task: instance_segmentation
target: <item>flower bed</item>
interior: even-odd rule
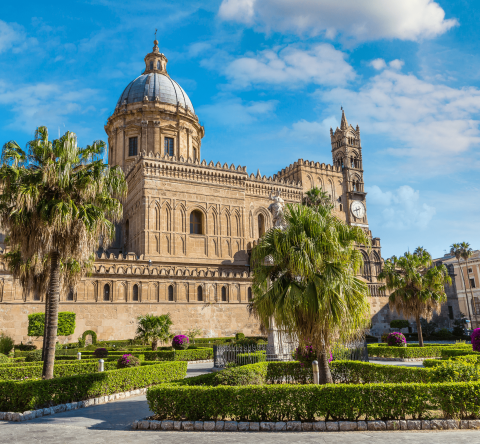
[[[29,410],[98,397],[177,380],[185,377],[187,366],[186,362],[173,362],[169,363],[157,363],[134,368],[106,371],[101,373],[97,373],[44,380],[20,381],[0,381],[0,411],[7,412],[23,412]]]

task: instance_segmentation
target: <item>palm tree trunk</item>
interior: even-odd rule
[[[421,326],[420,317],[418,314],[416,317],[417,330],[418,334],[419,346],[422,347],[424,346],[423,339],[422,327]]]
[[[48,324],[48,291],[45,297],[45,301],[44,320],[44,327],[43,340],[42,357],[42,361],[46,361],[45,360],[46,340]]]
[[[43,379],[52,379],[55,359],[55,348],[57,335],[58,321],[59,294],[60,292],[60,264],[58,252],[52,252],[51,257],[51,273],[48,293],[48,327],[46,337],[45,356],[43,368]]]
[[[322,384],[333,383],[332,375],[331,374],[329,364],[329,353],[326,351],[324,351],[318,355],[319,367],[319,384]]]
[[[465,291],[465,296],[467,308],[468,315],[470,319],[470,322],[473,322],[472,315],[470,312],[470,306],[468,301],[466,284],[465,281],[465,279],[459,259],[457,259],[459,265],[460,273],[462,277],[463,282]],[[473,310],[473,305],[472,308]]]

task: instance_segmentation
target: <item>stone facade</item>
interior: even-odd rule
[[[332,165],[300,159],[272,177],[250,174],[244,166],[201,160],[201,140],[205,133],[185,92],[169,76],[166,69],[167,61],[155,42],[154,50],[145,57],[146,71],[126,87],[105,127],[108,137],[109,163],[124,168],[129,190],[124,209],[124,222],[118,226],[116,239],[106,250],[100,249],[92,275],[83,279],[76,291],[61,296],[61,310],[77,312],[77,327],[74,335],[64,340],[76,340],[87,328],[96,331],[100,340],[123,339],[134,337],[137,315],[171,313],[175,332],[184,332],[190,328],[200,328],[204,336],[226,336],[241,331],[248,335],[259,334],[259,325],[248,313],[247,306],[252,297],[249,252],[264,232],[273,226],[271,210],[272,196],[279,196],[286,203],[300,203],[305,192],[315,185],[330,193],[336,215],[346,223],[363,228],[373,241],[370,252],[360,246],[365,263],[361,274],[370,287],[373,323],[382,331],[390,321],[385,295],[380,292],[377,276],[382,267],[380,239],[373,238],[368,225],[359,127],[352,128],[342,111],[341,127],[331,131]],[[16,342],[27,340],[27,314],[44,310],[42,295],[25,295],[7,272],[0,270],[0,329],[15,337]]]

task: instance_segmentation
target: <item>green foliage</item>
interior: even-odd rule
[[[305,193],[303,204],[309,207],[316,209],[322,206],[326,210],[330,212],[334,207],[331,196],[327,192],[322,190],[322,188],[314,187]]]
[[[149,365],[133,368],[92,373],[75,376],[45,380],[9,381],[0,381],[0,411],[21,412],[38,408],[88,399],[108,395],[115,393],[144,387],[155,384],[160,384],[184,378],[186,374],[187,364],[183,362],[172,362]]]
[[[173,323],[171,320],[169,312],[168,314],[157,316],[149,314],[137,317],[138,324],[136,334],[136,339],[140,340],[144,343],[152,342],[152,349],[155,349],[158,341],[165,342],[173,336],[170,332],[170,328]]]
[[[407,328],[409,327],[409,321],[407,320],[403,320],[392,320],[390,323],[390,327],[398,329]]]
[[[408,252],[399,258],[393,257],[385,262],[384,268],[378,277],[386,282],[383,288],[391,291],[389,298],[390,309],[394,310],[408,318],[412,317],[416,319],[420,345],[423,345],[422,328],[420,324],[420,317],[429,317],[434,310],[438,310],[446,300],[445,285],[451,282],[446,265],[440,264],[432,267],[432,259],[430,254],[420,246],[413,254]]]
[[[94,354],[95,358],[100,359],[106,358],[108,355],[108,350],[105,348],[98,348],[94,351],[93,356]]]
[[[236,333],[235,338],[236,341],[243,340],[245,339],[245,335],[242,333]]]
[[[31,362],[42,361],[42,350],[36,350],[28,352],[27,352],[25,356],[25,361],[27,362]]]
[[[447,357],[450,352],[446,350],[460,350],[464,354],[468,353],[469,348],[455,349],[455,347],[447,347],[439,345],[433,346],[428,345],[424,347],[415,346],[401,347],[390,347],[380,346],[376,344],[367,344],[369,356],[373,356],[395,358],[422,358],[443,357]],[[471,348],[469,353],[472,353]]]
[[[86,338],[89,334],[90,335],[92,339],[92,345],[96,345],[97,343],[97,333],[91,330],[86,330],[82,335],[83,346],[84,344],[85,346]]]
[[[188,336],[190,340],[191,341],[195,342],[195,338],[201,334],[202,334],[202,330],[197,328],[192,328],[187,331],[186,336]]]
[[[456,383],[367,384],[289,385],[221,386],[213,387],[163,384],[150,388],[147,392],[147,399],[150,410],[163,419],[214,420],[227,418],[239,421],[312,421],[318,418],[353,421],[360,418],[369,420],[380,419],[384,420],[429,417],[430,412],[442,411],[442,417],[451,418],[478,418],[480,414],[480,401],[478,396],[480,382]]]
[[[252,366],[243,366],[241,367],[236,367],[227,369],[217,373],[215,379],[214,385],[234,385],[238,386],[245,385],[259,385],[265,383],[266,367]]]
[[[432,382],[454,382],[463,381],[467,382],[472,381],[480,381],[480,370],[477,365],[465,362],[457,361],[444,361],[439,365],[434,366],[432,372]]]
[[[68,336],[73,334],[75,329],[76,324],[75,322],[76,318],[76,314],[73,312],[58,312],[58,321],[57,336]],[[33,313],[28,316],[28,336],[43,337],[44,333],[45,317],[45,313]]]
[[[253,310],[259,317],[263,325],[268,325],[272,316],[277,327],[292,334],[300,339],[300,346],[304,346],[307,340],[320,355],[321,382],[329,382],[328,365],[329,351],[335,337],[342,341],[351,339],[362,331],[370,322],[367,284],[356,276],[363,263],[361,252],[355,246],[359,244],[369,245],[369,240],[360,228],[347,225],[331,214],[330,210],[322,206],[314,207],[288,205],[285,214],[286,229],[282,230],[274,228],[268,231],[253,249],[251,257],[252,270],[254,274],[253,289],[255,296],[253,300]],[[265,262],[266,256],[272,260]]]
[[[0,337],[0,353],[8,356],[13,349],[14,347],[14,342],[12,338],[8,336],[1,332]]]
[[[453,335],[448,329],[444,328],[441,328],[435,335],[441,339],[445,339],[446,340],[451,339]]]
[[[475,352],[472,347],[471,349],[471,343],[470,345],[469,343],[470,347],[460,347],[462,348],[453,347],[445,348],[441,350],[441,357],[444,358],[448,358],[460,356],[480,354],[480,352]]]
[[[435,332],[438,327],[438,324],[432,321],[427,321],[426,319],[422,318],[420,320],[423,334],[428,337],[434,335]]]
[[[122,368],[127,368],[136,367],[140,365],[140,360],[136,357],[130,354],[125,354],[117,360],[117,368],[121,369]]]
[[[36,345],[32,344],[23,344],[23,342],[22,342],[19,344],[15,345],[15,351],[31,351],[37,349]]]
[[[381,342],[383,343],[387,343],[388,338],[388,334],[386,333],[384,334],[382,334],[381,338]]]
[[[0,353],[0,364],[6,364],[10,362],[10,359],[4,354]]]

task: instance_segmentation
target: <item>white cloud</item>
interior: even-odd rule
[[[36,127],[44,125],[50,128],[56,138],[57,134],[56,128],[61,126],[61,131],[67,130],[76,131],[70,126],[72,122],[78,125],[78,117],[86,113],[96,110],[92,104],[101,94],[96,90],[85,88],[79,88],[72,83],[65,82],[51,83],[41,83],[26,85],[10,84],[0,80],[0,104],[11,110],[11,118],[5,122],[7,128],[19,129],[25,132],[32,132]]]
[[[337,88],[327,91],[319,91],[318,96],[325,103],[331,104],[331,110],[342,104],[347,104],[347,117],[350,121],[359,123],[362,129],[370,134],[386,136],[384,147],[392,155],[409,158],[408,170],[422,168],[425,174],[433,175],[473,166],[476,156],[470,149],[480,144],[480,133],[478,115],[480,111],[480,90],[472,87],[458,89],[439,84],[429,83],[411,74],[407,75],[392,69],[385,69],[359,89],[347,88]],[[467,154],[470,158],[466,164]]]
[[[403,67],[404,63],[402,60],[396,59],[389,62],[389,66],[393,69],[399,70]]]
[[[370,62],[370,64],[373,68],[377,70],[381,70],[387,67],[385,60],[381,59],[382,58],[378,58]]]
[[[324,34],[329,39],[338,34],[361,41],[383,39],[418,40],[424,38],[433,38],[446,32],[459,23],[454,19],[445,19],[445,13],[439,4],[432,0],[289,0],[223,0],[219,10],[219,17],[224,20],[234,21],[254,26],[267,32],[271,30],[283,32],[291,32],[301,35],[306,34],[313,35]]]
[[[197,110],[198,114],[202,116],[202,120],[205,120],[209,123],[214,123],[223,126],[233,126],[250,124],[262,118],[267,117],[273,114],[277,103],[275,100],[265,101],[260,101],[244,103],[240,98],[229,98],[213,103],[215,104],[201,106]]]
[[[0,20],[0,53],[12,50],[14,53],[22,51],[37,44],[37,40],[33,38],[27,38],[25,31],[23,27],[15,23],[8,23],[4,21]]]
[[[356,77],[353,69],[345,60],[345,54],[337,50],[331,44],[319,44],[308,50],[303,50],[294,46],[288,46],[282,49],[275,50],[266,50],[254,55],[241,57],[227,64],[224,71],[234,86],[243,87],[260,84],[266,84],[281,85],[291,89],[301,87],[308,83],[327,85],[343,85]]]
[[[408,185],[404,185],[393,191],[389,191],[383,192],[378,186],[366,187],[368,193],[367,198],[368,205],[377,206],[382,207],[381,212],[383,219],[383,224],[389,228],[404,230],[413,228],[426,229],[436,212],[434,207],[420,201],[420,192],[415,190]]]

